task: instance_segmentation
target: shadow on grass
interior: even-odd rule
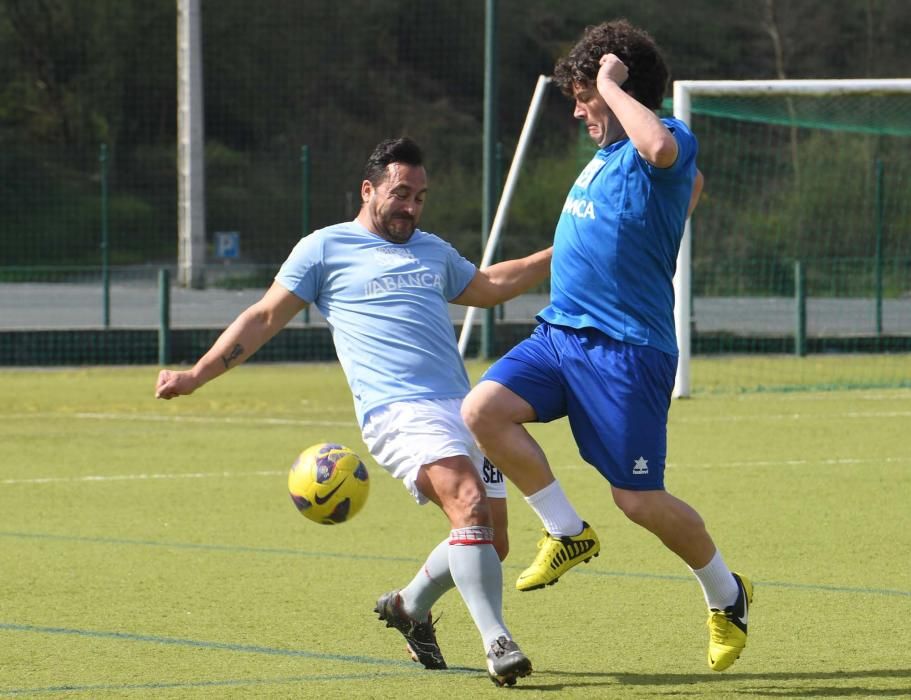
[[[727,691],[735,694],[776,697],[849,697],[853,696],[876,697],[911,697],[911,668],[905,669],[876,669],[853,671],[843,671],[747,673],[655,674],[542,671],[535,671],[529,682],[521,682],[510,691],[558,692],[565,689],[611,687],[619,691],[625,686],[650,687],[653,694],[686,695],[687,691],[680,686],[712,684],[717,692]],[[889,688],[872,688],[867,685],[845,685],[844,681],[862,681],[869,680],[906,680],[910,682],[901,687]],[[692,689],[692,695],[703,695],[707,688]],[[568,677],[579,680],[562,680]],[[664,692],[661,686],[668,686]],[[545,681],[537,684],[534,680]]]

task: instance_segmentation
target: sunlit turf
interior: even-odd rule
[[[317,698],[491,697],[504,693],[487,680],[479,636],[456,593],[447,594],[437,607],[439,637],[452,671],[427,673],[407,660],[400,637],[377,621],[372,608],[377,595],[409,581],[428,551],[448,533],[444,519],[433,506],[418,508],[402,487],[365,455],[344,378],[335,365],[259,365],[239,368],[191,396],[167,402],[152,399],[155,367],[0,371],[0,697]],[[668,489],[699,509],[729,564],[754,578],[756,589],[749,646],[732,670],[713,674],[705,665],[705,611],[699,588],[683,564],[614,509],[606,483],[580,460],[565,422],[533,427],[577,509],[601,534],[603,554],[545,590],[519,594],[512,582],[533,555],[540,526],[515,489],[511,491],[511,554],[504,567],[506,621],[536,667],[516,688],[524,697],[795,696],[899,697],[911,692],[911,634],[905,621],[911,614],[911,389],[707,394],[673,402],[670,419]],[[326,439],[346,443],[364,455],[372,475],[371,497],[360,516],[341,526],[318,526],[299,516],[286,493],[286,471],[301,448]],[[716,371],[732,371],[728,359]]]
[[[856,389],[861,388],[911,388],[911,353],[850,354],[809,354],[803,357],[784,355],[748,355],[695,356],[691,362],[692,388],[694,394],[775,391]]]

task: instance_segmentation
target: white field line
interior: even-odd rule
[[[242,424],[352,427],[354,421],[318,421],[312,420],[246,416],[239,417],[217,416],[171,416],[156,414],[108,413],[84,412],[70,413],[59,412],[55,413],[23,413],[0,415],[0,420],[23,418],[50,418],[57,419],[69,417],[92,420],[207,423],[212,424]],[[43,477],[27,479],[10,479],[0,480],[0,484],[37,484],[75,482],[95,482],[240,477],[281,475],[284,471],[257,471],[253,472],[209,472],[162,474],[87,475],[78,477]],[[855,459],[850,458],[815,460],[796,459],[790,460],[761,460],[711,463],[680,463],[669,461],[667,465],[669,469],[699,469],[808,466],[815,465],[824,466],[862,464],[911,463],[911,456]],[[764,414],[744,416],[731,415],[677,418],[671,417],[672,422],[691,423],[733,422],[762,419],[769,420],[792,420],[804,418],[849,418],[853,419],[886,418],[905,418],[911,416],[911,411],[871,412],[853,412],[823,416],[816,414]],[[554,467],[562,470],[591,469],[590,464],[574,463]]]
[[[761,401],[789,402],[790,401],[809,402],[813,401],[817,402],[840,401],[844,400],[846,393],[837,391],[819,392],[802,392],[796,391],[792,393],[747,393],[737,396],[737,400],[742,402]],[[851,391],[850,398],[855,401],[879,401],[904,399],[911,394],[911,390],[905,389],[896,389],[880,392],[871,392]],[[722,394],[707,396],[706,399],[717,398],[725,398]]]
[[[108,475],[89,475],[70,477],[45,477],[22,479],[10,479],[0,480],[0,484],[6,485],[19,484],[36,484],[86,482],[139,481],[148,480],[164,480],[243,477],[262,476],[278,476],[288,473],[284,471],[229,472],[223,471],[221,472],[169,473]]]
[[[132,421],[219,424],[292,425],[300,426],[357,427],[355,420],[336,421],[248,416],[213,416],[144,414],[81,412],[70,413],[62,412],[52,412],[50,413],[24,413],[0,415],[0,420],[23,419],[61,419],[72,418],[86,420]]]
[[[899,456],[901,457],[824,459],[818,460],[796,459],[774,460],[733,461],[729,462],[682,462],[668,461],[666,469],[684,469],[713,470],[731,468],[791,467],[795,466],[806,467],[827,467],[841,465],[872,465],[895,464],[911,464],[911,456]],[[558,472],[564,470],[594,470],[594,467],[586,463],[575,463],[563,465],[552,465],[553,471]]]
[[[759,460],[707,463],[686,463],[668,462],[667,467],[675,469],[709,469],[732,468],[773,467],[809,466],[817,466],[897,464],[911,463],[911,455],[907,456],[870,458],[795,459],[785,460]]]
[[[278,425],[326,427],[357,427],[354,419],[337,421],[255,416],[226,416],[174,415],[97,412],[57,412],[27,413],[0,414],[0,420],[31,419],[63,419],[98,420],[173,423],[262,425]],[[897,411],[854,411],[830,414],[810,413],[752,413],[748,415],[677,416],[672,409],[670,423],[696,424],[753,421],[826,420],[839,419],[864,419],[911,418],[911,410]]]
[[[871,419],[894,418],[911,418],[911,410],[904,411],[854,411],[828,414],[816,413],[803,414],[799,413],[781,413],[777,414],[763,413],[744,415],[688,416],[676,417],[672,410],[670,418],[670,423],[715,423],[753,421],[780,421],[801,420],[805,419],[826,421],[834,419]]]
[[[122,420],[172,422],[205,423],[243,424],[254,423],[264,425],[338,426],[357,426],[353,420],[345,421],[334,421],[268,417],[242,416],[171,416],[156,414],[91,413],[87,412],[74,413],[77,418],[84,419],[107,420]]]
[[[214,478],[259,477],[272,477],[287,474],[284,470],[262,470],[247,472],[213,472],[101,475],[89,475],[70,477],[44,477],[0,480],[0,485],[39,484],[61,483],[166,480]],[[668,462],[667,469],[708,469],[731,468],[817,466],[911,463],[911,456],[855,459],[851,458],[812,460],[797,459],[789,460],[761,460],[711,463],[686,463]],[[555,471],[593,469],[589,464],[573,463],[554,466]]]

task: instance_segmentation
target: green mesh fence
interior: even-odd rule
[[[205,290],[177,287],[177,127],[176,4],[171,0],[151,0],[146,3],[91,2],[0,6],[0,205],[0,365],[148,362],[159,359],[163,325],[170,335],[167,360],[190,363],[205,350],[213,335],[262,294],[294,243],[308,231],[356,216],[363,163],[372,147],[383,138],[407,133],[424,146],[432,194],[421,227],[444,236],[472,260],[480,261],[485,17],[483,3],[342,0],[332,3],[276,3],[265,10],[243,0],[202,0],[202,31],[206,148],[206,243]],[[536,139],[537,156],[523,182],[500,253],[513,258],[546,246],[575,164],[567,155],[567,132],[574,128],[565,103],[559,104]],[[499,130],[503,138],[501,178],[512,152],[538,75],[552,68],[553,59],[542,47],[524,47],[521,60],[501,64]],[[314,309],[293,321],[286,340],[274,339],[255,359],[318,360],[334,353],[323,320]],[[511,322],[529,323],[544,300],[534,295],[501,308],[494,347],[501,352],[518,336]],[[50,32],[46,58],[60,75],[51,97],[38,89],[41,67],[30,64],[29,38]],[[222,234],[236,235],[232,256],[219,256]],[[500,50],[519,55],[507,31]],[[523,5],[518,0],[502,5],[507,17]],[[170,272],[166,294],[160,286],[160,271]],[[42,113],[42,119],[30,117],[29,106]],[[457,325],[464,311],[451,313]],[[566,27],[567,41],[578,30]]]
[[[382,138],[408,133],[425,147],[435,200],[423,224],[461,242],[466,254],[479,259],[484,6],[435,2],[410,5],[387,0],[276,4],[265,10],[247,2],[202,0],[202,39],[205,85],[206,251],[205,290],[189,290],[176,286],[177,230],[177,129],[176,2],[152,0],[147,3],[26,3],[0,7],[0,215],[0,364],[67,364],[157,361],[163,324],[172,335],[168,360],[191,362],[244,307],[260,297],[297,239],[313,229],[353,217],[358,209],[361,169],[371,148]],[[296,318],[288,332],[258,353],[256,360],[317,360],[335,356],[324,323],[315,310]],[[223,233],[237,234],[239,243],[230,257],[219,256],[218,240]],[[161,269],[170,272],[165,305],[159,279]],[[30,117],[29,105],[41,110],[42,118]],[[29,47],[36,36],[48,45]]]
[[[908,96],[899,94],[882,94],[874,95],[842,94],[835,96],[799,97],[745,96],[736,98],[704,95],[696,97],[692,110],[699,115],[785,126],[793,126],[841,132],[880,135],[911,136],[911,124],[907,114]]]
[[[0,17],[0,365],[159,362],[165,327],[169,361],[191,362],[238,312],[262,293],[291,246],[304,232],[355,216],[361,167],[372,145],[385,136],[408,133],[425,146],[431,191],[421,227],[442,234],[472,260],[480,261],[484,4],[385,0],[270,4],[268,11],[243,0],[202,0],[202,35],[205,89],[207,258],[204,290],[176,287],[177,230],[176,9],[173,0],[141,2],[4,3]],[[707,176],[706,192],[694,218],[694,387],[696,391],[809,386],[897,385],[908,382],[910,259],[908,195],[909,105],[906,97],[694,99],[693,125],[701,143],[700,166]],[[500,245],[501,258],[520,256],[548,244],[568,188],[593,149],[586,135],[576,130],[569,102],[551,90],[525,163]],[[538,74],[552,71],[554,57],[573,42],[584,24],[603,19],[603,8],[585,5],[557,12],[553,3],[502,0],[498,117],[505,175]],[[320,360],[333,354],[325,325],[316,311],[300,316],[255,359]],[[524,335],[547,296],[544,287],[499,309],[493,350],[500,352]],[[836,361],[865,354],[874,370],[809,372],[821,358]],[[221,233],[238,233],[237,257],[218,256]],[[708,376],[701,360],[724,356],[723,371]],[[723,47],[711,31],[695,43]],[[161,286],[161,269],[171,272],[165,292]]]
[[[901,386],[911,382],[911,162],[911,95],[887,95],[799,97],[693,97],[691,123],[700,140],[699,164],[707,179],[704,194],[693,218],[692,283],[694,354],[781,354],[735,363],[720,382],[715,370],[703,375],[698,357],[693,363],[692,391],[727,389],[741,390],[833,386]],[[824,354],[829,365],[855,366],[852,354],[875,353],[858,371],[819,372],[819,356]]]

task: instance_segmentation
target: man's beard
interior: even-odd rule
[[[404,243],[408,241],[416,228],[414,218],[406,215],[398,214],[383,219],[383,234],[386,239],[395,243]]]

